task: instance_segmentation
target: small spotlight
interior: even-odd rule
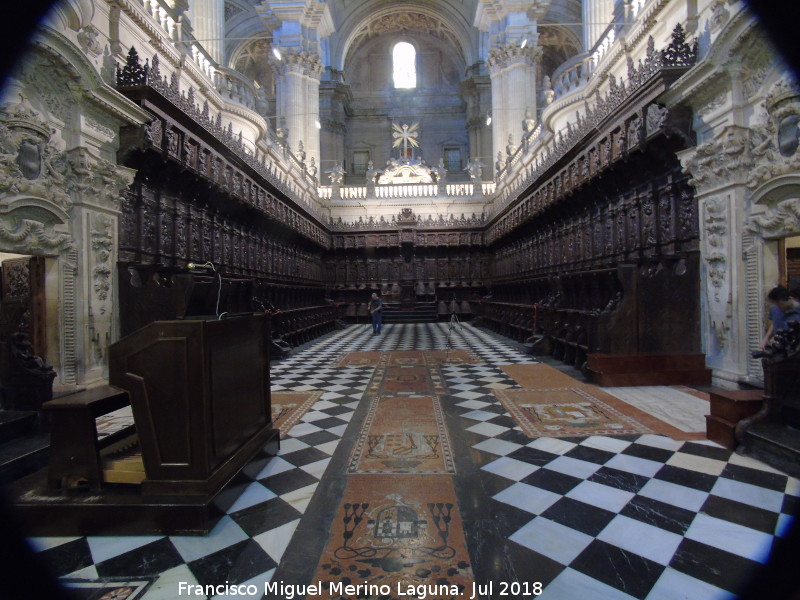
[[[281,59],[282,61],[282,57],[281,53],[277,47],[272,48],[272,52],[276,59],[280,61]]]
[[[520,48],[525,48],[528,42],[528,39],[526,38],[522,40]]]
[[[315,125],[317,129],[321,129],[321,124],[319,120],[315,120]]]
[[[487,114],[486,121],[486,126],[487,126],[491,125],[492,121],[492,118],[490,114]]]

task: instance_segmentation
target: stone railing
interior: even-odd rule
[[[217,67],[216,71],[213,78],[215,87],[225,99],[242,105],[256,112],[260,112],[258,104],[259,100],[258,93],[252,81],[237,71],[232,69],[221,67]]]
[[[414,214],[413,212],[408,214],[393,215],[387,220],[383,215],[378,218],[371,216],[366,219],[361,218],[353,221],[346,221],[340,218],[329,220],[328,227],[333,231],[374,230],[395,230],[401,227],[413,226],[418,229],[442,229],[482,227],[487,221],[484,213],[478,214],[472,213],[469,217],[462,213],[459,217],[451,213],[447,215],[441,214]],[[398,219],[409,219],[409,214],[412,220],[398,223]]]
[[[594,60],[592,56],[588,54],[581,54],[572,58],[558,67],[551,77],[552,95],[554,101],[585,86],[594,68]]]
[[[170,77],[161,74],[159,56],[154,54],[151,64],[141,64],[135,49],[131,48],[125,66],[117,68],[117,86],[122,88],[134,86],[150,86],[222,143],[233,153],[294,202],[316,218],[320,224],[326,223],[330,215],[321,206],[315,187],[315,180],[311,178],[296,157],[283,146],[271,147],[269,152],[252,151],[244,145],[241,132],[235,134],[231,124],[223,125],[221,112],[212,117],[207,99],[201,106],[195,100],[195,89],[181,90],[177,72],[173,71]]]
[[[345,200],[382,199],[402,199],[452,197],[459,197],[468,198],[476,195],[487,196],[494,194],[496,186],[495,182],[481,182],[477,184],[470,183],[436,184],[396,184],[352,186],[323,186],[318,189],[319,198],[324,200],[337,199]]]
[[[671,43],[663,50],[655,50],[652,35],[648,43],[645,58],[636,64],[629,60],[626,80],[609,75],[610,86],[603,97],[597,90],[592,106],[587,103],[585,115],[578,114],[576,120],[568,123],[564,129],[539,143],[528,143],[520,145],[506,167],[498,173],[498,188],[489,210],[489,218],[501,212],[518,197],[520,191],[526,189],[556,163],[582,139],[592,131],[630,97],[662,70],[674,68],[687,68],[695,63],[697,56],[697,39],[692,47],[685,42],[685,32],[679,23],[673,31]]]

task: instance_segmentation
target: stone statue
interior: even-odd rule
[[[438,183],[444,183],[446,180],[446,174],[447,172],[445,168],[443,158],[440,158],[437,166],[432,168],[432,170],[436,175],[436,179]]]
[[[298,150],[296,154],[296,157],[301,164],[305,162],[306,154],[305,150],[304,149],[304,145],[302,140],[301,139],[298,143]]]
[[[480,182],[482,179],[482,168],[486,165],[476,158],[471,158],[468,163],[466,170],[469,172],[472,182]]]
[[[346,173],[343,168],[340,162],[334,162],[334,167],[325,172],[329,174],[329,178],[332,185],[342,185],[343,177]]]
[[[377,172],[374,168],[374,164],[372,160],[369,160],[367,165],[366,176],[366,182],[375,184],[375,180]]]
[[[310,159],[310,163],[308,169],[307,168],[308,173],[312,179],[316,180],[317,173],[318,171],[317,167],[315,163],[315,158],[312,156]]]
[[[497,160],[495,164],[496,171],[498,175],[502,171],[504,167],[504,163],[502,153],[502,151],[498,151],[497,156]]]
[[[536,122],[531,113],[530,109],[526,109],[525,113],[525,117],[522,123],[524,135],[525,138],[530,137],[536,127]]]
[[[506,147],[506,153],[509,160],[513,156],[516,151],[516,147],[513,142],[513,134],[509,133],[508,138],[508,143]]]

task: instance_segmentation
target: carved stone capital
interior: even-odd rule
[[[692,151],[682,154],[680,158],[684,171],[688,172],[692,177],[689,183],[701,194],[730,184],[743,183],[747,178],[753,163],[752,144],[752,133],[748,129],[733,125],[723,129],[718,136],[699,145]]]
[[[747,224],[747,229],[767,239],[777,239],[800,234],[800,198],[792,198],[778,202],[775,206],[767,208],[763,213],[753,216]]]
[[[515,64],[533,65],[541,59],[542,55],[542,48],[537,46],[528,46],[522,47],[516,43],[509,43],[496,46],[490,49],[487,63],[490,71],[493,74]]]
[[[91,155],[85,148],[79,147],[65,153],[67,168],[65,185],[76,203],[85,201],[115,210],[119,209],[121,191],[127,188],[133,181],[135,172],[131,169],[117,165]]]
[[[324,66],[318,54],[305,51],[289,50],[282,52],[281,60],[272,59],[271,63],[276,70],[281,74],[292,73],[296,73],[308,76],[320,80],[324,71]]]

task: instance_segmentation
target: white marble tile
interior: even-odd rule
[[[457,404],[457,406],[464,408],[473,409],[481,409],[490,404],[491,403],[483,401],[475,400],[467,400]]]
[[[325,430],[332,434],[341,437],[343,436],[345,431],[347,427],[347,424],[343,424],[338,426],[336,426]]]
[[[255,479],[259,480],[274,475],[296,468],[295,466],[278,456],[271,458],[261,471],[256,475]]]
[[[775,535],[779,537],[785,537],[789,532],[794,522],[795,518],[789,515],[781,513],[778,517],[775,530]]]
[[[280,448],[278,454],[280,456],[288,454],[297,450],[299,450],[309,447],[306,443],[294,438],[289,437],[280,441]]]
[[[316,432],[321,431],[321,428],[314,425],[311,423],[303,422],[294,426],[288,433],[291,436],[296,437],[300,437],[312,433]]]
[[[519,482],[493,496],[494,499],[536,515],[540,514],[546,510],[563,496]]]
[[[683,538],[679,535],[622,515],[617,515],[600,533],[597,538],[608,543],[642,556],[662,565],[668,565]]]
[[[699,512],[686,532],[685,537],[755,561],[766,562],[774,539],[772,535],[751,529],[738,524],[715,518]]]
[[[617,453],[621,452],[630,446],[631,442],[625,440],[602,436],[591,436],[581,442],[580,446],[588,447],[611,452]]]
[[[311,410],[306,413],[302,418],[302,422],[312,422],[320,420],[325,419],[331,416],[321,411],[315,410]]]
[[[451,395],[454,397],[463,398],[468,400],[480,398],[487,395],[484,393],[480,393],[472,391],[463,391]],[[474,385],[470,387],[474,387]]]
[[[339,444],[340,440],[332,440],[332,441],[322,444],[314,446],[315,448],[324,452],[327,454],[332,455],[335,451]]]
[[[684,453],[676,453],[665,463],[669,465],[716,476],[720,474],[727,464],[725,461],[721,461],[705,457]]]
[[[521,445],[511,442],[494,438],[489,438],[473,446],[475,449],[491,453],[497,455],[504,456],[522,447]]]
[[[666,503],[696,512],[702,507],[708,497],[708,493],[669,482],[657,479],[651,479],[639,492],[640,495]]]
[[[497,413],[479,410],[475,410],[459,415],[461,417],[482,422],[487,421],[498,416]]]
[[[95,580],[100,579],[97,569],[95,565],[90,565],[90,566],[83,568],[63,576],[62,575],[63,579]]]
[[[783,504],[784,493],[768,489],[742,482],[731,480],[723,477],[718,479],[711,491],[711,494],[722,497],[756,507],[761,508],[775,512],[780,512]]]
[[[28,542],[35,552],[40,552],[46,550],[80,539],[79,537],[28,537]]]
[[[264,588],[264,584],[270,581],[274,575],[275,569],[272,569],[241,583],[246,587],[242,589],[249,589],[250,586],[254,586],[258,593],[254,596],[248,596],[253,599],[261,598]],[[237,593],[240,588],[234,588],[229,594],[217,595],[212,597],[211,600],[223,600],[227,598],[233,598],[237,600],[241,600],[248,597]]]
[[[785,475],[785,473],[749,456],[745,456],[734,452],[728,461],[729,464],[755,469],[767,472],[781,475]]]
[[[705,415],[709,413],[710,407],[709,402],[667,386],[636,386],[632,387],[611,387],[603,388],[606,392],[643,411],[685,432],[704,432],[706,427],[705,420]]]
[[[481,467],[484,470],[517,482],[537,470],[540,467],[505,456]]]
[[[614,468],[623,471],[647,477],[652,477],[663,467],[663,463],[658,462],[634,456],[620,454],[613,457],[605,463],[606,467]]]
[[[207,536],[171,536],[170,540],[182,557],[187,563],[203,557],[242,541],[248,539],[248,535],[228,516],[224,516]]]
[[[300,521],[301,520],[297,519],[281,526],[258,535],[253,538],[276,563],[279,563]]]
[[[785,493],[794,496],[800,496],[800,479],[789,477],[786,484]]]
[[[535,440],[528,444],[529,447],[559,455],[564,454],[576,447],[577,444],[556,438],[546,438],[542,437]]]
[[[465,429],[467,430],[488,437],[494,437],[508,430],[508,427],[501,426],[490,423],[483,422]]]
[[[735,600],[736,595],[676,570],[668,567],[662,574],[647,596],[645,600]]]
[[[318,479],[321,479],[331,459],[327,458],[300,467],[302,470]]]
[[[636,440],[637,443],[667,450],[676,451],[682,447],[685,442],[676,440],[662,435],[648,434],[644,434]]]
[[[183,564],[163,572],[143,596],[143,600],[174,600],[179,597],[179,583],[184,582],[189,585],[198,585],[199,583],[196,578],[187,565]]]
[[[634,597],[578,571],[568,568],[563,571],[546,587],[541,595],[536,598],[541,600],[634,600]]]
[[[576,477],[584,479],[592,476],[602,465],[581,460],[565,456],[560,456],[546,465],[545,466],[547,469]]]
[[[94,563],[96,564],[122,554],[146,545],[160,539],[165,536],[89,536],[87,540]]]
[[[266,501],[275,497],[274,493],[258,482],[254,482],[245,489],[228,511],[229,514]]]
[[[592,541],[592,537],[571,528],[542,517],[534,519],[510,536],[510,540],[526,547],[564,565],[570,564]],[[584,595],[583,599],[593,597]]]
[[[583,502],[587,504],[608,510],[616,513],[622,510],[624,507],[636,494],[597,483],[589,481],[583,481],[578,485],[567,493],[566,496]]]

